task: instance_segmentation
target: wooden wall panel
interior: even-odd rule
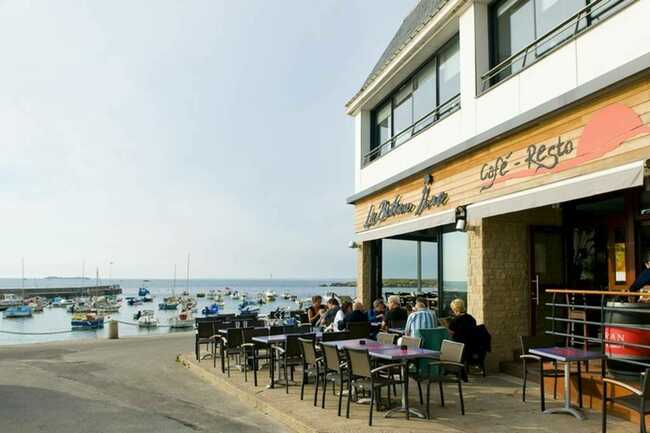
[[[427,210],[422,215],[434,213],[519,191],[635,161],[650,158],[650,78],[646,78],[604,94],[588,102],[563,111],[557,115],[460,157],[444,163],[358,201],[355,206],[355,228],[358,233],[365,230],[364,224],[372,205],[376,209],[383,200],[393,201],[399,195],[401,203],[413,203],[417,206],[421,197],[425,176],[432,175],[431,195],[445,191],[448,195],[448,201],[445,205]],[[572,141],[573,149],[560,157],[558,165],[551,171],[543,170],[530,174],[527,170],[527,148],[532,145],[547,147],[559,141]],[[489,164],[512,153],[508,161],[509,175],[516,177],[494,184],[491,188],[482,190],[481,170],[484,164]],[[413,212],[391,217],[369,228],[377,228],[408,220],[417,217]]]

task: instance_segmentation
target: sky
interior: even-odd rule
[[[192,277],[253,278],[307,278],[354,277],[356,255],[346,245],[353,237],[353,208],[344,201],[353,191],[353,119],[344,114],[344,106],[361,84],[416,0],[253,0],[167,1],[163,0],[55,1],[0,0],[0,145],[3,150],[0,160],[0,277],[20,277],[23,258],[26,277],[81,274],[84,262],[87,276],[98,268],[101,276],[144,278],[170,278],[174,265],[183,270],[190,252]]]

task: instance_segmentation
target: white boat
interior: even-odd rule
[[[0,310],[6,310],[7,308],[20,306],[23,305],[23,299],[14,294],[10,293],[5,295],[4,296],[0,301]]]
[[[54,307],[64,308],[74,304],[74,301],[68,299],[57,297],[55,297],[51,305]]]
[[[291,294],[287,292],[285,292],[282,294],[282,298],[286,300],[292,299],[291,298]]]
[[[276,292],[269,290],[264,293],[264,296],[267,302],[274,302],[277,296]]]
[[[217,297],[216,292],[214,289],[210,289],[207,294],[206,297],[208,300],[213,300]]]
[[[240,299],[240,295],[238,291],[234,291],[233,293],[232,291],[231,298],[233,300],[238,300]]]
[[[169,319],[171,328],[192,328],[194,325],[194,320],[193,315],[191,310],[187,309],[181,309],[176,316]]]
[[[158,327],[159,323],[158,319],[155,316],[153,310],[144,310],[140,312],[140,316],[138,319],[138,326],[145,328],[153,328]]]

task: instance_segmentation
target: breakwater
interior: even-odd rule
[[[119,284],[112,285],[87,286],[65,287],[22,288],[0,288],[0,295],[13,294],[27,298],[36,296],[48,298],[59,297],[65,297],[96,296],[115,295],[122,294],[122,289]]]

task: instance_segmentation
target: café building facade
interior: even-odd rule
[[[406,18],[357,94],[345,106],[355,123],[354,194],[347,199],[354,209],[357,256],[357,294],[367,303],[389,291],[386,281],[396,278],[415,279],[422,290],[437,293],[439,314],[446,316],[450,300],[459,296],[467,300],[468,312],[489,328],[493,338],[489,366],[513,359],[520,337],[545,331],[545,288],[623,289],[629,286],[642,268],[642,257],[650,248],[650,185],[647,169],[650,152],[650,0],[421,0]]]

